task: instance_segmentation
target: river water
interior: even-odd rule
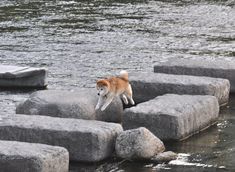
[[[75,89],[79,87],[94,87],[96,78],[116,74],[122,69],[130,71],[144,71],[152,72],[154,63],[176,58],[207,59],[223,59],[228,61],[235,60],[235,0],[186,0],[182,1],[168,0],[163,1],[143,0],[70,0],[0,0],[0,64],[24,65],[38,67],[45,67],[49,69],[48,84],[48,89]],[[71,165],[71,171],[106,171],[145,172],[168,171],[231,171],[235,170],[235,105],[235,97],[231,96],[230,106],[222,108],[219,123],[207,130],[181,143],[168,143],[168,149],[181,153],[179,160],[166,164],[156,164],[125,162],[112,162],[89,166],[77,164]],[[0,115],[13,114],[17,103],[27,98],[32,91],[20,91],[0,91]]]

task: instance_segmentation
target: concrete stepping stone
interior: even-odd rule
[[[235,62],[223,60],[214,60],[214,61],[190,59],[175,59],[173,60],[159,63],[154,66],[154,72],[159,73],[175,74],[182,75],[186,75],[205,76],[219,78],[224,78],[229,80],[231,85],[230,91],[233,93],[235,92]]]
[[[13,115],[10,117],[3,117],[0,121],[0,140],[11,140],[27,142],[35,143],[39,143],[65,147],[69,152],[70,160],[86,162],[95,162],[100,161],[106,158],[110,157],[115,149],[115,141],[116,137],[119,133],[123,131],[121,124],[107,123],[99,121],[85,120],[78,119],[58,118],[45,116],[31,115]]]
[[[31,143],[11,141],[0,141],[0,167],[1,171],[6,172],[68,172],[69,164],[69,155],[68,151],[64,148],[55,146],[50,146],[48,145]]]
[[[96,89],[88,88],[83,88],[76,90],[72,91],[60,90],[46,90],[38,91],[30,95],[28,99],[17,106],[16,111],[17,114],[44,115],[56,117],[69,118],[73,118],[93,120],[98,120],[110,122],[121,122],[121,118],[123,114],[123,106],[120,98],[116,98],[107,108],[105,111],[97,110],[96,112],[95,107],[98,101],[98,98]]]
[[[15,87],[15,88],[19,87],[23,87],[30,88],[30,87],[37,88],[41,88],[46,87],[47,83],[46,82],[46,78],[47,72],[46,70],[42,68],[24,67],[15,66],[5,65],[0,65],[0,87],[9,88]]]
[[[217,100],[214,96],[202,95],[186,95],[166,94],[168,95],[159,96],[149,101],[142,103],[138,104],[137,106],[125,109],[123,119],[123,128],[126,130],[132,129],[140,127],[145,127],[148,129],[160,139],[163,140],[182,140],[208,127],[217,122],[217,120],[219,113],[219,105]]]
[[[133,96],[134,100],[137,104],[143,102],[147,101],[156,97],[157,96],[167,94],[169,93],[174,94],[179,94],[200,95],[211,95],[215,96],[218,100],[220,105],[227,104],[229,99],[229,94],[230,84],[227,79],[214,78],[206,77],[193,76],[181,75],[174,75],[158,73],[131,73],[130,76],[130,82],[132,86],[133,92]]]

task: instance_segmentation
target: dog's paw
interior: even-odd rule
[[[129,105],[127,104],[129,103],[124,101],[124,104],[127,105]]]
[[[99,106],[97,106],[96,105],[95,110],[98,110],[99,108]]]
[[[101,111],[103,111],[107,108],[105,107],[103,107],[102,106]]]
[[[128,105],[126,104],[128,104],[128,100],[127,99],[123,99],[124,104]]]
[[[135,103],[133,99],[129,102],[133,105],[135,105]]]

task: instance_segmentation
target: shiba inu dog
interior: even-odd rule
[[[98,92],[99,99],[97,104],[95,108],[97,111],[101,106],[101,111],[104,111],[116,96],[120,96],[124,103],[127,104],[128,104],[128,99],[133,106],[135,103],[132,97],[132,89],[130,83],[129,85],[128,75],[127,71],[121,71],[120,74],[120,76],[116,77],[112,77],[105,79],[98,80],[96,83],[96,87]]]

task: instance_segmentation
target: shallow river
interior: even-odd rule
[[[94,87],[96,78],[116,74],[122,69],[130,71],[153,71],[153,64],[158,62],[176,58],[190,58],[235,60],[235,0],[207,0],[203,1],[195,0],[176,1],[172,0],[161,1],[143,0],[68,0],[64,1],[58,0],[0,0],[0,63],[5,64],[24,65],[49,68],[48,89],[75,89],[79,87]],[[235,97],[232,96],[229,106],[222,109],[218,124],[203,132],[181,143],[168,143],[168,149],[180,153],[180,159],[169,164],[155,164],[127,162],[111,162],[93,165],[71,164],[71,171],[106,171],[145,172],[168,171],[199,171],[235,171]],[[32,91],[0,91],[0,115],[14,114],[16,104],[28,97]]]

